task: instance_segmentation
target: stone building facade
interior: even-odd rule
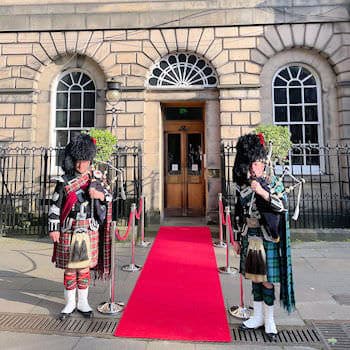
[[[91,127],[112,128],[120,144],[141,144],[143,152],[144,193],[149,198],[150,210],[163,219],[170,205],[178,209],[186,202],[188,212],[173,212],[182,215],[191,215],[191,205],[195,208],[194,215],[205,215],[210,219],[217,209],[216,199],[221,185],[219,174],[220,164],[220,142],[235,141],[239,136],[252,130],[260,123],[275,123],[289,126],[295,135],[293,141],[323,145],[330,143],[348,143],[350,139],[350,29],[348,1],[307,1],[273,1],[182,0],[124,1],[39,1],[3,0],[0,6],[0,141],[3,146],[55,146],[67,141],[72,130]],[[175,112],[179,113],[193,111],[199,113],[190,123],[200,139],[193,138],[199,158],[190,164],[188,158],[169,160],[169,151],[179,147],[187,156],[191,152],[189,143],[184,144],[175,134],[189,137],[192,131],[182,122],[166,115],[167,110]],[[118,115],[112,115],[106,97],[107,81],[112,78],[121,83],[121,98],[115,107]],[[80,108],[72,105],[74,89],[80,93]],[[180,175],[183,165],[191,176],[184,180]],[[95,93],[92,103],[87,102],[89,93]]]

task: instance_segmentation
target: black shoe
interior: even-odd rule
[[[277,334],[279,333],[265,333],[265,334],[270,342],[276,342],[277,340]]]
[[[259,329],[263,327],[263,325],[261,326],[255,327],[251,327],[253,328],[248,327],[242,323],[241,325],[240,323],[239,330],[243,331],[254,330],[255,330]]]
[[[94,317],[94,314],[92,310],[90,311],[82,311],[78,309],[77,310],[78,312],[83,315],[84,318],[88,318],[90,319]]]
[[[75,312],[75,308],[71,313],[65,313],[61,312],[59,315],[59,319],[62,321],[70,317],[71,317],[71,315]]]

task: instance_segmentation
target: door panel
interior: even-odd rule
[[[203,121],[167,121],[165,124],[165,143],[166,147],[165,162],[165,214],[168,216],[199,216],[204,215],[204,205],[205,201],[204,194],[203,159],[202,149],[204,149],[203,126]]]

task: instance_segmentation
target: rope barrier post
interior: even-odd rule
[[[236,274],[237,272],[237,270],[233,267],[229,266],[229,257],[230,237],[230,226],[229,228],[230,222],[230,210],[229,206],[227,206],[225,207],[225,211],[226,217],[225,215],[226,228],[225,232],[226,236],[226,266],[219,267],[219,272],[223,274]]]
[[[131,263],[127,265],[122,266],[122,270],[128,272],[132,272],[139,271],[142,267],[142,266],[135,264],[135,249],[136,231],[136,227],[135,223],[136,215],[136,204],[132,203],[131,207],[132,217],[132,234],[131,247],[132,251],[131,258]]]
[[[251,311],[250,310],[250,309],[245,307],[244,305],[244,301],[243,296],[244,296],[243,285],[243,278],[241,273],[240,276],[240,305],[234,305],[228,309],[229,314],[234,317],[236,318],[243,319],[245,320],[250,318]]]
[[[116,265],[115,242],[116,221],[112,221],[111,226],[112,237],[111,238],[111,267],[110,292],[110,297],[108,302],[103,302],[96,308],[100,313],[105,314],[112,315],[123,311],[124,307],[124,303],[120,302],[115,302],[115,290],[116,272],[115,265]]]
[[[223,236],[222,219],[221,213],[222,205],[222,193],[218,193],[219,211],[219,241],[215,242],[213,245],[218,248],[224,248],[226,247],[226,243],[223,240]]]
[[[152,242],[146,241],[145,240],[145,232],[144,228],[145,226],[145,197],[143,194],[141,197],[141,216],[140,220],[141,232],[141,240],[137,245],[138,247],[142,247],[144,248],[148,247],[151,243]]]

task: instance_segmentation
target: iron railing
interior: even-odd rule
[[[305,183],[302,189],[299,219],[296,221],[291,220],[291,228],[350,228],[350,147],[346,145],[344,146],[332,146],[320,147],[304,145],[295,145],[291,151],[290,158],[294,164],[288,167],[296,178],[305,178]],[[235,147],[231,144],[221,144],[221,152],[222,188],[224,204],[230,206],[232,215],[234,215],[235,191],[235,185],[232,179],[232,172],[235,156]],[[288,195],[289,209],[290,213],[293,213],[297,202],[297,192],[293,191]],[[293,182],[289,176],[284,179],[285,187],[289,187]],[[281,169],[277,165],[276,170],[277,175]],[[294,165],[296,163],[305,165]]]
[[[62,150],[53,148],[0,148],[0,234],[4,235],[13,234],[36,234],[43,235],[47,234],[47,217],[50,200],[55,184],[52,178],[60,173],[59,166]],[[127,219],[131,203],[136,203],[142,193],[142,154],[140,146],[117,146],[112,156],[111,162],[115,167],[123,169],[126,200],[120,199],[120,186],[116,183],[110,187],[114,190],[113,217],[119,220]],[[108,179],[115,181],[116,173],[108,169]]]

